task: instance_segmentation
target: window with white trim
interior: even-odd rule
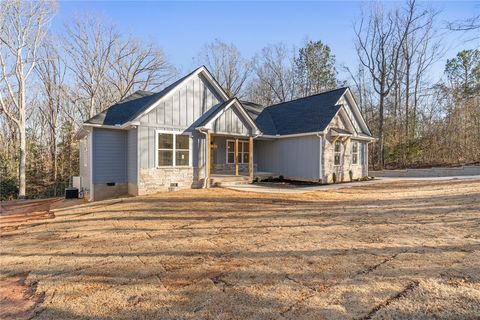
[[[354,141],[353,143],[352,141],[352,164],[354,164],[354,165],[358,164],[358,154],[359,156],[358,142]]]
[[[334,146],[334,165],[338,166],[339,164],[340,166],[341,158],[341,141],[337,140],[336,139]]]
[[[157,167],[168,166],[174,167],[179,166],[189,166],[191,153],[190,148],[190,136],[186,134],[182,134],[158,132],[157,135]]]
[[[243,164],[248,163],[249,161],[249,141],[239,140],[238,143],[238,163]],[[227,154],[226,161],[227,159],[227,164],[231,164],[235,163],[235,141],[233,140],[227,140],[227,151],[226,149]]]

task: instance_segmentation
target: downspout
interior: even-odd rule
[[[252,179],[255,175],[255,171],[254,168],[255,168],[254,164],[255,162],[255,158],[254,143],[253,143],[252,150]],[[252,136],[252,143],[257,138],[262,135],[262,133],[257,131]]]
[[[208,184],[207,178],[208,174],[207,169],[207,165],[206,158],[208,153],[208,149],[206,148],[210,147],[207,145],[208,136],[207,138],[208,133],[208,129],[206,128],[201,127],[196,129],[201,133],[204,134],[205,138],[204,158],[204,179],[202,188],[207,188]]]
[[[323,158],[324,154],[323,147],[323,132],[318,132],[317,135],[319,138],[319,180],[323,182],[321,183],[324,183],[323,178]]]

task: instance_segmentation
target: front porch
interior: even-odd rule
[[[251,182],[256,168],[253,155],[253,136],[233,136],[213,134],[209,133],[207,137],[209,146],[207,155],[208,173],[208,179],[212,182],[215,180],[239,180]]]

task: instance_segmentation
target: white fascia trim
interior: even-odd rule
[[[124,125],[102,125],[98,124],[84,123],[83,126],[97,128],[112,129],[123,130],[125,129]]]
[[[360,118],[360,124],[365,131],[368,132],[369,135],[371,135],[371,133],[362,115],[361,114],[359,109],[356,103],[350,88],[347,88],[347,92],[348,94],[347,96],[349,101],[353,107],[354,108],[352,108],[356,115],[359,120]],[[342,99],[343,95],[341,96],[339,100],[335,103],[335,105],[339,104],[340,100]]]
[[[244,117],[251,125],[254,130],[253,135],[257,135],[261,134],[261,132],[253,120],[248,114],[243,107],[237,98],[236,97],[234,101],[235,101],[238,107],[237,109],[241,112]]]
[[[202,66],[199,68],[200,72],[203,72],[210,84],[214,86],[217,91],[222,97],[224,100],[225,101],[229,99],[229,97],[225,91],[220,85],[209,71],[205,66]]]
[[[299,137],[304,136],[319,135],[323,135],[326,133],[323,131],[319,131],[321,132],[311,132],[295,134],[279,135],[263,135],[260,137],[269,138],[284,138]]]
[[[332,131],[331,136],[336,137],[355,137],[351,134],[337,133],[333,132]]]
[[[352,136],[353,141],[354,140],[358,140],[367,141],[370,143],[370,142],[374,142],[378,140],[377,138],[371,137],[366,137],[356,136]]]
[[[348,129],[355,134],[358,134],[357,131],[354,126],[351,119],[350,118],[347,113],[345,109],[345,106],[341,105],[340,110],[337,112],[340,113],[344,120],[346,119],[347,125],[349,127]]]

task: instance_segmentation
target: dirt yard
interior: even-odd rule
[[[65,203],[43,219],[24,220],[19,228],[3,225],[0,241],[0,275],[5,283],[18,283],[23,289],[24,301],[33,301],[22,310],[5,307],[16,302],[8,295],[19,287],[0,291],[3,310],[0,318],[30,317],[34,319],[112,318],[208,319],[480,319],[480,180],[455,180],[451,181],[414,181],[392,182],[305,194],[253,194],[219,189],[183,191],[70,206]]]

